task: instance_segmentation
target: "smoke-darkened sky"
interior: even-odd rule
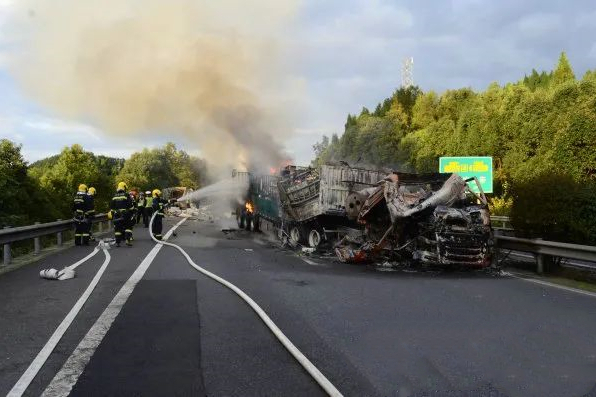
[[[518,80],[533,68],[551,70],[561,51],[566,51],[577,76],[581,76],[586,70],[596,68],[596,2],[587,0],[564,2],[552,0],[502,1],[459,0],[439,1],[328,0],[324,1],[306,0],[298,3],[295,13],[272,35],[276,39],[275,72],[270,76],[274,83],[267,85],[267,98],[290,109],[284,123],[275,127],[287,129],[284,140],[285,147],[298,163],[307,163],[312,156],[311,145],[324,134],[341,133],[347,112],[356,113],[364,106],[372,108],[401,84],[401,62],[406,57],[414,57],[414,82],[424,90],[442,90],[469,86],[481,90],[493,81],[501,83]],[[13,53],[20,51],[7,22],[15,8],[16,0],[0,0],[0,135],[23,144],[23,152],[30,161],[58,152],[65,145],[81,143],[89,150],[103,154],[125,156],[146,145],[157,145],[171,139],[193,153],[200,153],[200,144],[182,136],[167,136],[163,133],[149,134],[142,138],[132,135],[114,145],[114,139],[103,131],[102,126],[58,113],[23,89],[21,83],[7,65]],[[241,28],[251,27],[249,20]]]

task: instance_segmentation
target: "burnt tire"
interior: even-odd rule
[[[295,225],[296,226],[292,226],[289,230],[289,235],[290,241],[293,245],[297,245],[302,243],[303,239],[303,237],[301,229],[299,226]]]
[[[322,241],[322,237],[320,231],[315,228],[309,230],[307,241],[308,241],[308,245],[312,248],[317,248],[321,242]]]

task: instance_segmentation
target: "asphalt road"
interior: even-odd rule
[[[596,396],[596,298],[515,279],[483,273],[384,272],[368,267],[341,264],[330,259],[314,258],[304,260],[294,252],[281,249],[263,239],[243,232],[224,235],[217,225],[189,220],[181,225],[172,241],[182,246],[198,264],[236,284],[258,302],[296,346],[347,396]],[[287,352],[245,303],[230,291],[192,269],[175,249],[163,246],[113,322],[71,391],[74,396],[179,396],[196,395],[225,396],[323,396],[321,389]],[[90,252],[92,248],[72,248],[23,268],[0,276],[0,396],[9,392],[92,279],[105,257],[100,253],[77,269],[77,278],[65,281],[40,280],[39,269],[70,265]],[[24,395],[41,395],[110,302],[154,246],[143,229],[136,229],[135,247],[111,249],[112,259],[98,286]],[[168,229],[177,219],[165,222]]]

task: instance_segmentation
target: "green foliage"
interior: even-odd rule
[[[133,153],[130,158],[125,162],[124,166],[117,175],[117,180],[125,181],[129,187],[136,187],[142,190],[151,190],[155,188],[162,188],[176,186],[183,186],[195,188],[199,187],[202,180],[205,176],[206,167],[204,162],[196,157],[192,157],[182,150],[178,150],[173,143],[168,143],[163,148],[153,149],[145,149],[140,152]]]
[[[544,89],[549,87],[551,81],[553,76],[552,72],[548,73],[543,71],[539,74],[534,68],[530,76],[525,76],[522,83],[532,91],[534,91],[537,89]]]
[[[554,214],[557,198],[567,188],[580,203],[579,209],[566,213],[568,225],[554,235],[567,233],[578,241],[587,241],[592,232],[582,214],[581,207],[590,213],[587,197],[591,197],[582,186],[594,187],[596,180],[596,71],[588,71],[580,81],[576,79],[566,55],[562,52],[554,71],[550,72],[533,70],[522,81],[502,87],[493,82],[484,92],[476,92],[468,88],[447,91],[439,95],[432,91],[425,93],[416,88],[407,90],[401,89],[380,103],[372,114],[365,110],[356,116],[349,115],[343,135],[335,141],[325,140],[324,150],[317,151],[316,165],[329,160],[345,160],[352,163],[359,159],[364,163],[394,167],[405,171],[436,172],[439,157],[485,155],[493,157],[496,198],[492,199],[492,208],[501,214],[517,208],[516,217],[521,224],[543,210]],[[531,196],[533,183],[541,183],[549,173],[564,175],[564,188],[561,192],[544,190],[545,194],[559,195],[534,201],[531,211],[525,212],[525,188]],[[516,197],[508,190],[507,186],[515,186]],[[572,228],[570,224],[576,224],[581,231]],[[563,214],[556,225],[562,225]]]
[[[509,197],[502,196],[500,197],[493,197],[489,198],[489,207],[491,215],[500,216],[510,216],[512,211],[513,203],[513,198],[509,196]]]
[[[72,199],[80,183],[84,183],[89,187],[94,186],[97,191],[95,206],[97,212],[105,212],[114,193],[117,182],[123,177],[130,187],[139,187],[144,190],[156,187],[186,186],[196,188],[205,180],[206,170],[205,162],[178,149],[170,143],[159,149],[147,150],[133,154],[129,160],[108,157],[87,152],[79,144],[64,148],[60,154],[43,159],[27,166],[20,153],[20,147],[7,140],[1,140],[0,145],[0,224],[12,226],[30,224],[36,221],[44,222],[70,218]]]
[[[525,237],[584,244],[592,245],[596,244],[596,182],[588,182],[579,185],[571,176],[562,173],[555,173],[545,172],[525,181],[513,184],[513,194],[512,221],[516,234]]]
[[[52,204],[52,212],[55,217],[66,219],[70,216],[73,195],[77,190],[79,184],[84,183],[88,186],[95,186],[98,190],[98,197],[100,202],[107,192],[103,192],[99,183],[102,178],[101,174],[93,153],[84,151],[81,145],[76,144],[72,146],[64,148],[58,157],[55,162],[41,163],[42,166],[32,167],[31,174],[37,180],[42,191],[45,197],[49,198]],[[44,164],[53,164],[48,166],[43,167]]]
[[[6,139],[0,141],[0,226],[18,226],[25,225],[40,220],[46,220],[51,219],[52,213],[47,209],[51,207],[47,199],[40,191],[34,180],[27,173],[27,164],[20,153],[21,147]]]
[[[561,84],[566,82],[575,80],[575,76],[569,61],[565,53],[562,52],[559,59],[558,64],[556,68],[553,73],[552,79],[552,83],[555,85]]]
[[[311,165],[318,165],[328,161],[345,160],[352,164],[385,165],[398,165],[399,159],[396,153],[400,151],[400,142],[412,128],[414,110],[417,100],[422,94],[421,90],[417,87],[410,87],[397,89],[392,95],[376,106],[375,111],[371,113],[365,106],[359,115],[348,115],[343,135],[339,138],[334,134],[331,140],[327,137],[323,137],[322,141],[312,146],[316,156]]]

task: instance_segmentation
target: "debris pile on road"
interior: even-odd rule
[[[213,220],[213,216],[208,206],[198,208],[194,206],[185,209],[181,209],[177,207],[170,207],[168,210],[168,215],[174,216],[178,217],[189,218],[201,221],[209,221]]]

